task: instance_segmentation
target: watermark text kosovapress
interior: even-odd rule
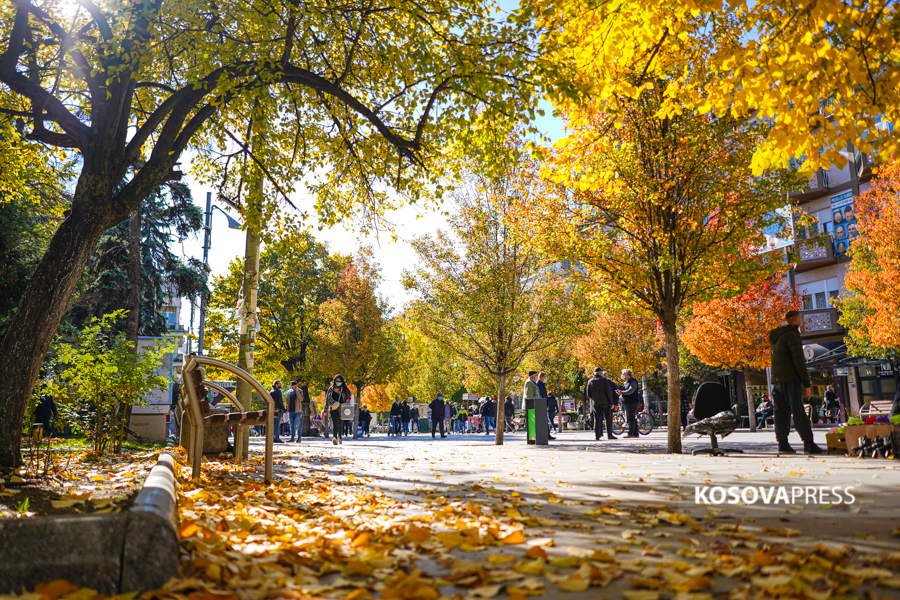
[[[803,503],[825,505],[854,504],[856,499],[852,492],[853,487],[804,486],[695,486],[695,503],[712,505],[727,504],[735,505],[741,503],[747,504],[788,505]]]

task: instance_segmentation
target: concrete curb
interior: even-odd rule
[[[23,588],[30,590],[40,583],[61,579],[108,594],[157,589],[178,573],[179,551],[175,487],[174,460],[170,452],[175,443],[173,437],[148,475],[131,509],[127,512],[95,515],[49,517],[0,521],[0,593],[20,593]]]

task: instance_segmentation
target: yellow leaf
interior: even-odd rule
[[[438,532],[433,535],[446,547],[451,548],[458,546],[464,542],[465,538],[460,534],[456,532]]]
[[[500,539],[500,541],[507,545],[521,544],[525,542],[524,534],[522,530],[516,530]]]
[[[513,557],[500,554],[493,554],[488,556],[486,560],[490,563],[495,565],[508,564],[514,561],[516,559]]]
[[[490,585],[477,588],[474,588],[469,591],[469,596],[474,598],[485,599],[493,598],[499,594],[502,588],[502,585]]]
[[[568,556],[566,557],[561,557],[553,559],[549,563],[551,567],[558,568],[575,568],[579,566],[580,562],[580,558],[576,556]]]
[[[564,591],[571,592],[578,592],[585,591],[590,585],[590,580],[579,573],[572,573],[567,577],[556,582],[559,588]]]
[[[538,558],[532,561],[521,561],[514,565],[513,570],[523,574],[533,575],[542,574],[544,567],[544,561],[542,558]]]
[[[421,543],[429,539],[430,533],[428,529],[422,528],[411,524],[407,530],[407,537],[410,542],[417,543]]]

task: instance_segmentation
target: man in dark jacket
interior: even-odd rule
[[[372,418],[371,414],[366,405],[362,405],[359,415],[359,421],[362,428],[362,435],[365,437],[370,437],[370,425]]]
[[[432,438],[435,438],[435,433],[439,427],[442,439],[446,437],[444,426],[445,405],[444,404],[442,393],[438,393],[437,397],[429,405],[432,417]]]
[[[58,418],[57,408],[53,399],[49,394],[44,394],[39,400],[33,414],[33,423],[39,423],[43,425],[43,433],[53,438],[56,434],[52,426],[52,421]]]
[[[281,392],[282,382],[279,380],[274,380],[270,394],[275,406],[274,416],[274,433],[273,442],[278,443],[283,443],[280,437],[282,421],[282,417],[286,412],[282,391]]]
[[[642,400],[637,381],[630,369],[623,369],[621,375],[623,382],[623,386],[616,392],[621,398],[624,406],[628,428],[628,432],[625,437],[628,438],[639,438],[639,426],[637,422],[637,412]]]
[[[507,396],[507,397],[504,403],[504,415],[505,419],[510,431],[514,430],[513,429],[513,424],[512,420],[515,415],[515,408],[513,400],[511,396]]]
[[[802,323],[799,311],[792,310],[786,313],[785,320],[787,324],[769,332],[769,338],[771,353],[771,379],[773,383],[772,394],[776,438],[778,443],[778,453],[791,454],[796,452],[788,443],[792,414],[796,429],[804,443],[804,452],[810,454],[818,454],[823,452],[814,442],[809,419],[803,407],[803,400],[811,397],[811,384],[802,347],[802,340],[799,329]]]
[[[418,407],[414,405],[410,409],[410,415],[411,429],[413,433],[418,433],[420,415]]]
[[[399,436],[401,426],[402,408],[399,398],[399,396],[397,396],[390,410],[391,428],[389,435]]]
[[[401,420],[403,431],[404,436],[408,436],[409,432],[409,425],[411,417],[410,407],[409,406],[408,401],[404,401],[401,405]]]
[[[595,440],[599,440],[602,436],[604,419],[606,423],[607,435],[609,440],[613,440],[618,439],[613,435],[612,426],[611,407],[615,401],[613,396],[612,389],[602,371],[599,367],[595,369],[594,375],[587,383],[585,394],[592,404],[594,413]]]

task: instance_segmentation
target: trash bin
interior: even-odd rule
[[[525,401],[526,415],[527,443],[537,445],[548,445],[549,435],[549,425],[547,409],[547,399],[528,399]]]

